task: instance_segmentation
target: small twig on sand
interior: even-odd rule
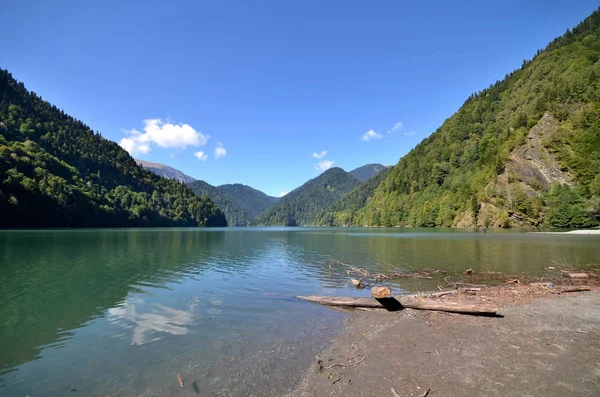
[[[399,395],[393,387],[392,386],[391,391],[393,396],[396,397],[400,397]]]
[[[105,397],[110,397],[115,395],[119,393],[124,390],[122,387],[121,389],[116,392],[115,392],[111,394],[106,395]]]
[[[341,378],[338,378],[331,383],[334,384],[335,384],[341,380]]]
[[[347,367],[352,367],[357,365],[361,363],[365,360],[366,356],[365,355],[362,359],[355,363],[351,364],[334,364],[323,368],[326,369],[330,369],[338,366],[346,368]]]
[[[423,394],[418,397],[427,397],[431,391],[431,389],[427,389]]]

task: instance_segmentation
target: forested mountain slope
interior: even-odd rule
[[[135,159],[136,163],[149,170],[161,176],[178,181],[184,183],[190,183],[195,181],[196,179],[176,169],[164,164],[151,162],[138,159]]]
[[[378,187],[364,208],[350,214],[353,225],[414,226],[491,226],[500,227],[545,225],[560,227],[581,227],[595,225],[600,214],[600,15],[597,10],[577,27],[555,40],[519,69],[482,91],[469,97],[461,108],[438,129],[398,162]]]
[[[32,92],[28,92],[23,84],[16,81],[8,71],[0,69],[0,228],[156,226],[225,226],[226,222],[223,213],[208,199],[198,197],[185,185],[159,176],[140,167],[131,156],[114,142],[105,139],[81,122],[67,115]]]
[[[385,179],[391,168],[385,168],[379,173],[358,186],[346,195],[334,202],[324,210],[318,211],[310,224],[318,226],[350,226],[356,223],[353,217],[359,210],[366,206],[368,199],[372,197],[376,189],[379,185]]]
[[[345,195],[360,184],[359,180],[342,169],[335,167],[326,171],[316,178],[310,180],[301,186],[286,195],[274,206],[270,208],[258,217],[257,224],[264,225],[296,226],[305,225],[312,223],[315,216],[318,212],[323,210],[337,200]]]

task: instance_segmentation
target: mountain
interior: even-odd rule
[[[290,226],[305,225],[311,223],[317,213],[325,209],[335,201],[342,197],[360,184],[359,180],[342,169],[335,167],[326,171],[316,178],[310,180],[301,186],[286,195],[275,205],[267,210],[258,217],[257,224],[264,225],[275,225]]]
[[[224,213],[229,226],[247,226],[252,224],[253,218],[240,207],[237,202],[231,200],[220,192],[218,188],[203,181],[194,181],[187,186],[198,196],[205,196],[216,204]]]
[[[0,228],[77,227],[196,226],[226,226],[225,216],[209,199],[198,197],[185,185],[159,176],[140,167],[128,153],[114,142],[107,140],[84,124],[45,101],[33,92],[28,92],[23,84],[15,80],[8,71],[0,69]]]
[[[249,186],[240,184],[225,184],[217,187],[217,190],[225,197],[232,201],[254,221],[257,217],[260,214],[280,200],[281,198],[269,196],[264,193]]]
[[[375,176],[387,168],[380,164],[368,164],[361,167],[355,169],[349,172],[352,175],[358,179],[363,182]]]
[[[215,187],[203,181],[194,181],[188,185],[194,193],[200,196],[205,196],[216,203],[216,204],[225,214],[227,221],[230,226],[248,226],[254,224],[257,216],[278,201],[279,198],[268,196],[262,192],[245,185],[239,184],[228,184]]]
[[[391,168],[384,167],[384,169],[376,175],[359,185],[346,195],[334,202],[325,209],[318,212],[313,219],[312,224],[322,226],[349,226],[354,224],[353,215],[365,206],[369,198],[371,198],[379,185],[386,177]]]
[[[138,159],[135,159],[136,163],[141,166],[157,174],[166,178],[172,179],[184,183],[190,183],[196,180],[180,171],[169,166],[159,163],[155,163],[142,160]]]
[[[585,227],[597,224],[600,211],[600,10],[595,12],[578,26],[552,42],[531,60],[523,62],[522,66],[482,91],[470,96],[458,111],[398,162],[376,189],[364,208],[350,213],[353,225],[409,226],[505,227],[526,226]]]

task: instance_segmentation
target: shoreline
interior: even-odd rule
[[[400,396],[422,397],[429,388],[431,396],[506,396],[539,395],[600,395],[600,288],[593,286],[591,291],[561,294],[539,285],[513,286],[488,287],[478,299],[498,302],[501,306],[500,317],[486,317],[406,309],[396,312],[381,310],[354,310],[345,323],[344,328],[327,349],[321,352],[306,372],[297,389],[287,396],[317,397],[334,395],[355,396],[377,395],[394,397],[392,389]]]
[[[546,234],[554,234],[561,235],[559,234],[566,235],[600,235],[600,230],[572,230],[574,231],[562,232],[531,232],[529,233]]]

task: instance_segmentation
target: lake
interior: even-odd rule
[[[118,392],[117,396],[214,395],[281,395],[291,390],[317,355],[340,330],[348,314],[290,298],[294,295],[369,295],[369,290],[357,291],[349,285],[345,267],[334,260],[375,271],[428,267],[460,272],[471,269],[542,275],[546,266],[577,265],[600,262],[600,240],[598,236],[541,234],[518,231],[490,230],[486,235],[472,230],[435,229],[240,228],[215,229],[124,229],[29,231],[0,231],[0,396],[104,396]],[[394,288],[410,291],[435,289],[440,280],[406,280]],[[186,385],[182,388],[176,383],[179,372]]]

